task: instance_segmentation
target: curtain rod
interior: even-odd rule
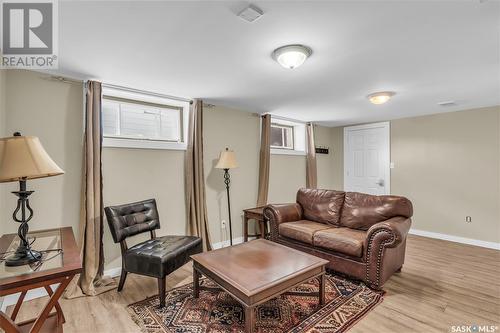
[[[283,120],[299,123],[306,124],[311,122],[309,121],[304,121],[291,118],[284,117],[271,114],[272,113],[262,113],[264,114],[260,114],[260,116],[263,116],[267,114],[271,115],[272,118]]]
[[[187,102],[192,103],[193,101],[192,99],[174,96],[158,93],[137,89],[125,87],[117,85],[102,83],[102,86],[118,90],[148,95],[156,97],[166,98],[174,100]],[[46,75],[45,78],[52,81],[64,83],[81,83],[85,84],[88,80],[73,77],[66,75],[61,75],[43,71],[36,71]]]
[[[131,88],[115,85],[110,84],[102,83],[102,86],[108,88],[124,91],[128,92],[137,93],[148,95],[156,97],[166,98],[174,100],[187,102],[191,103],[194,101],[191,99],[180,97],[173,96],[164,94],[147,91],[138,89]]]

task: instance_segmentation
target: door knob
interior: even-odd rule
[[[384,179],[379,179],[377,183],[376,181],[376,184],[382,187],[384,186]]]

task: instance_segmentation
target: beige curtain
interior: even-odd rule
[[[262,116],[261,127],[261,144],[260,149],[259,172],[258,194],[257,203],[257,207],[263,206],[267,204],[268,196],[269,183],[270,161],[270,142],[271,120],[271,116],[270,114]]]
[[[314,126],[311,122],[306,125],[307,139],[307,148],[306,171],[306,188],[317,188],[317,166],[315,149],[314,132]]]
[[[202,238],[204,251],[211,251],[211,245],[208,222],[205,188],[205,182],[203,162],[203,104],[202,100],[195,100],[191,106],[189,116],[188,143],[185,162],[185,185],[187,212],[188,230],[191,235],[197,236]]]
[[[104,262],[102,237],[103,233],[103,207],[102,188],[101,145],[102,141],[101,124],[101,97],[102,91],[100,82],[88,81],[86,87],[85,119],[83,168],[80,223],[79,228],[79,241],[80,253],[83,263],[83,272],[71,282],[67,289],[65,297],[72,298],[87,295],[93,296],[116,287],[112,279],[102,279]]]

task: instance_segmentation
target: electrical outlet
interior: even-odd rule
[[[222,229],[226,229],[226,222],[227,221],[223,220],[221,222],[221,227]]]
[[[465,222],[470,223],[472,222],[472,220],[471,216],[466,216],[465,221]]]

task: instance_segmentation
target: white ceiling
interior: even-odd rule
[[[235,15],[249,3],[232,1],[143,2],[65,1],[59,3],[59,45],[60,73],[80,77],[100,79],[104,82],[179,96],[204,98],[208,102],[256,112],[267,112],[301,120],[313,121],[333,126],[473,108],[500,104],[500,49],[499,45],[500,3],[493,0],[484,1],[259,1],[251,2],[264,10],[264,16],[250,24]],[[289,43],[303,43],[313,48],[313,54],[301,68],[286,70],[273,61],[270,55],[275,48]],[[397,95],[386,105],[371,105],[366,98],[369,93],[382,90],[396,91]],[[435,103],[448,100],[457,100],[457,106],[441,107]]]

